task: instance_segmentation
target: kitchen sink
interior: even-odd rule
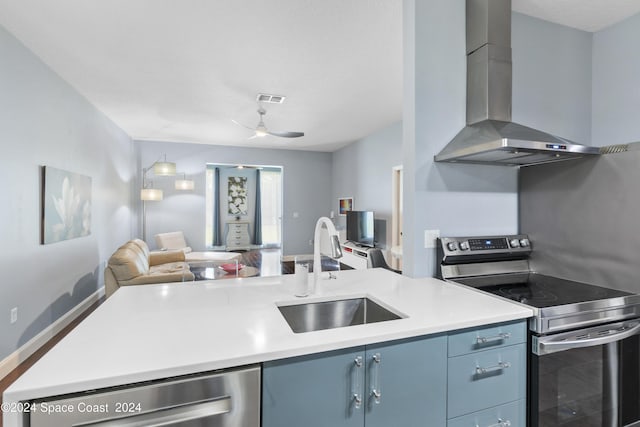
[[[277,306],[294,333],[300,333],[358,325],[394,320],[401,319],[401,316],[383,307],[368,297],[337,300]]]

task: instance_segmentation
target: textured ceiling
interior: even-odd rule
[[[402,115],[402,0],[19,0],[0,0],[0,23],[97,107],[135,139],[332,151],[400,120]],[[640,11],[640,0],[513,0],[514,10],[563,24],[586,29],[606,26]],[[256,96],[259,92],[286,95],[287,99],[283,105],[266,104],[265,126],[274,131],[304,131],[305,137],[294,139],[270,137],[249,139],[253,132],[233,123],[232,118],[251,127],[258,123]]]
[[[590,32],[596,32],[625,19],[640,12],[640,1],[636,0],[512,0],[512,9],[518,12],[563,25]]]

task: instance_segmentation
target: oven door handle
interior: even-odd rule
[[[640,333],[640,323],[634,321],[635,325],[615,333],[611,333],[605,336],[572,340],[553,341],[554,337],[542,338],[538,338],[536,355],[542,355],[575,348],[583,348],[607,344],[622,340],[637,334]]]

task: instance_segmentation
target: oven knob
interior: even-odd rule
[[[464,251],[469,249],[469,243],[466,241],[462,241],[464,242],[460,242],[459,246],[461,250],[463,250]]]
[[[520,247],[520,241],[517,239],[511,239],[509,243],[512,248],[515,248]]]
[[[524,239],[520,239],[520,245],[523,247],[528,247],[530,243],[528,239],[526,238],[522,238]]]
[[[450,251],[455,251],[457,248],[456,242],[449,242],[447,245],[447,247],[449,250]]]

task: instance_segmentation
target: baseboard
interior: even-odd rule
[[[0,362],[0,381],[52,338],[61,331],[94,303],[100,299],[104,295],[105,289],[102,287],[53,323]]]

